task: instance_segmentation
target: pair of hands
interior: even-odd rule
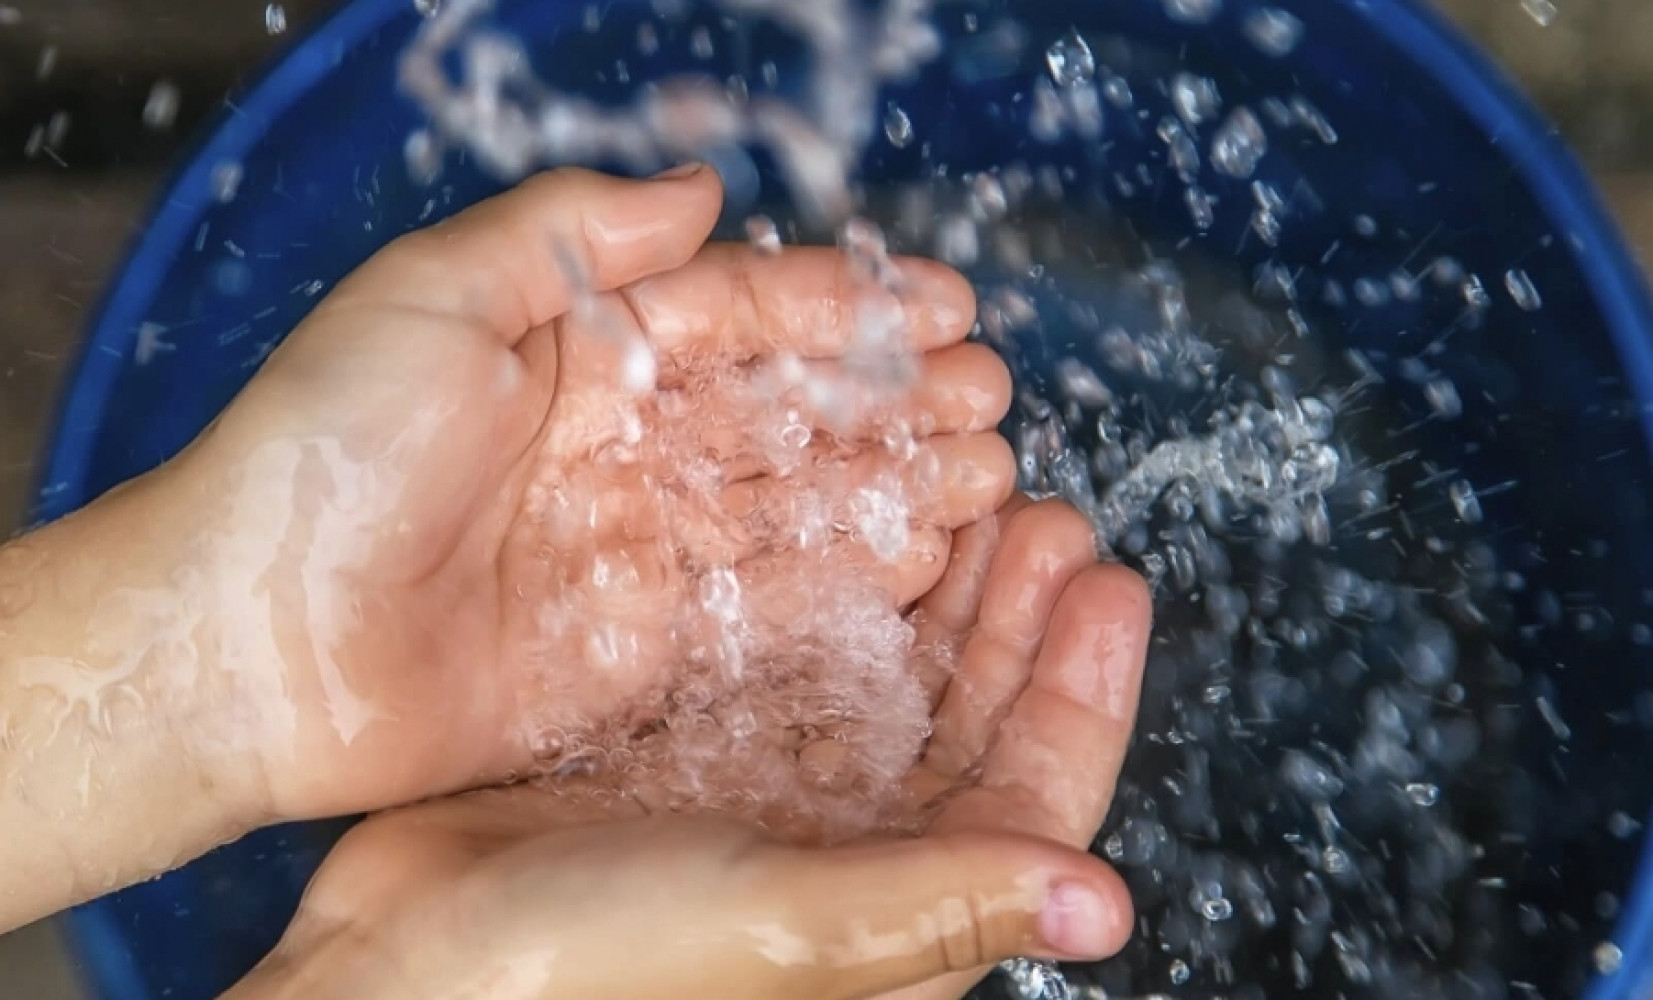
[[[569,170],[540,177],[447,223],[399,240],[338,287],[294,333],[222,418],[176,461],[40,536],[41,548],[110,545],[131,557],[98,581],[127,597],[75,618],[117,636],[148,635],[142,656],[114,657],[115,639],[75,650],[76,677],[119,669],[134,698],[114,702],[100,686],[79,701],[37,654],[21,688],[101,720],[82,736],[57,725],[35,745],[63,753],[63,741],[137,742],[139,760],[183,761],[180,783],[205,792],[169,801],[205,815],[176,825],[197,832],[133,859],[96,840],[81,846],[74,895],[89,896],[264,823],[380,809],[502,781],[533,768],[534,741],[517,720],[549,696],[568,719],[600,720],[671,666],[645,659],[595,682],[575,650],[546,649],[534,624],[533,557],[520,543],[529,490],[549,474],[578,480],[594,446],[614,435],[614,362],[583,330],[555,248],[576,247],[601,300],[633,317],[666,368],[712,354],[752,359],[789,352],[830,366],[854,331],[848,264],[832,251],[793,250],[774,258],[704,243],[722,204],[717,176],[704,169],[643,183]],[[912,536],[930,541],[886,570],[889,586],[929,638],[965,641],[957,675],[931,680],[934,734],[907,781],[921,801],[949,795],[923,839],[812,851],[710,820],[639,816],[633,807],[515,786],[392,812],[357,827],[324,866],[283,944],[237,996],[567,997],[617,989],[637,997],[712,990],[733,997],[864,997],[916,983],[908,998],[961,995],[989,963],[1017,954],[1086,959],[1115,951],[1130,929],[1130,903],[1116,875],[1083,852],[1104,816],[1128,741],[1148,633],[1149,599],[1133,574],[1094,563],[1090,529],[1070,507],[1010,500],[1015,470],[993,428],[1010,403],[1007,373],[987,349],[962,343],[975,314],[968,284],[937,264],[901,261],[911,338],[927,354],[910,415],[944,465],[988,471],[943,492]],[[110,778],[101,763],[87,766],[83,807]]]

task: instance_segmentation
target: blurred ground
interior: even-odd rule
[[[27,519],[34,463],[65,365],[73,360],[81,324],[146,209],[158,181],[195,131],[283,40],[267,31],[267,5],[259,0],[0,0],[0,532]],[[1527,0],[1438,0],[1518,77],[1585,157],[1644,261],[1653,261],[1653,58],[1653,4],[1646,0],[1554,0],[1560,12],[1543,28],[1526,11]],[[72,1000],[79,996],[52,925],[43,924],[0,939],[0,1000]],[[145,125],[145,110],[160,83],[178,99],[178,118],[167,128]],[[289,0],[280,6],[290,35],[330,4],[328,0]]]

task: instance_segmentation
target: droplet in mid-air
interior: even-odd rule
[[[1543,27],[1549,27],[1554,21],[1558,12],[1556,7],[1552,0],[1521,0],[1522,8],[1534,22]]]
[[[1517,306],[1526,312],[1535,312],[1542,308],[1543,304],[1542,296],[1528,274],[1520,269],[1512,269],[1505,273],[1504,281],[1506,289]]]
[[[1096,68],[1095,56],[1084,38],[1073,28],[1068,33],[1051,45],[1046,54],[1046,62],[1053,80],[1059,87],[1074,87],[1094,79]]]
[[[1221,9],[1221,0],[1163,0],[1165,12],[1171,19],[1182,23],[1195,24],[1204,24],[1212,20]]]
[[[170,82],[163,80],[154,84],[147,98],[142,115],[142,120],[146,128],[155,131],[164,131],[169,129],[175,124],[180,104],[180,93],[178,87]]]
[[[910,118],[905,111],[892,103],[886,110],[884,121],[884,132],[891,145],[898,149],[906,148],[913,142],[914,130]]]
[[[1255,10],[1246,16],[1242,30],[1251,44],[1266,55],[1276,58],[1281,58],[1292,53],[1303,37],[1303,24],[1297,17],[1284,11],[1266,7]]]

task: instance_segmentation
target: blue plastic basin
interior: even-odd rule
[[[945,58],[897,95],[926,144],[869,152],[865,175],[874,182],[921,177],[938,162],[962,172],[1025,158],[1059,162],[1108,189],[1113,216],[1169,257],[1190,248],[1244,276],[1268,259],[1346,283],[1445,253],[1485,278],[1495,301],[1482,328],[1459,330],[1430,361],[1458,381],[1465,417],[1431,432],[1426,448],[1479,483],[1517,482],[1516,488],[1484,499],[1488,533],[1536,591],[1587,595],[1597,628],[1529,628],[1545,610],[1519,601],[1507,656],[1546,675],[1555,709],[1572,722],[1571,739],[1558,751],[1528,703],[1518,717],[1554,781],[1526,788],[1528,813],[1542,818],[1528,873],[1507,897],[1548,911],[1589,912],[1576,894],[1611,889],[1619,903],[1613,919],[1585,920],[1533,951],[1514,945],[1499,961],[1506,980],[1583,953],[1610,935],[1625,955],[1615,975],[1560,982],[1557,991],[1607,1000],[1653,996],[1653,881],[1639,836],[1607,836],[1599,819],[1613,811],[1645,819],[1653,792],[1653,658],[1629,628],[1653,615],[1653,481],[1647,437],[1653,405],[1653,312],[1630,254],[1554,131],[1465,43],[1411,0],[1276,0],[1306,24],[1305,43],[1284,59],[1260,54],[1239,28],[1250,0],[1231,0],[1215,24],[1196,30],[1169,21],[1159,0],[976,4],[983,17],[1012,9],[1034,39],[1053,39],[1070,27],[1124,39],[1116,49],[1163,70],[1179,61],[1217,80],[1228,105],[1267,94],[1306,93],[1341,132],[1337,144],[1279,139],[1265,169],[1280,191],[1312,191],[1320,207],[1295,213],[1277,250],[1243,237],[1250,196],[1230,184],[1211,232],[1195,234],[1176,185],[1141,186],[1128,198],[1106,184],[1118,165],[1155,157],[1154,118],[1111,117],[1107,153],[1031,146],[1011,97],[1037,70],[1040,42],[1012,80],[970,78]],[[394,236],[487,196],[498,185],[461,165],[428,190],[409,180],[402,148],[421,117],[396,91],[395,61],[420,21],[409,0],[354,0],[296,45],[223,118],[166,191],[97,318],[68,392],[40,497],[40,516],[55,519],[174,455],[225,406],[324,290]],[[96,994],[106,1000],[205,1000],[229,986],[271,947],[338,824],[264,831],[167,877],[78,909],[70,923]],[[642,3],[611,2],[598,40],[582,40],[583,2],[505,2],[499,16],[537,49],[558,44],[553,79],[610,100],[628,89],[604,74],[633,34]],[[1393,348],[1450,324],[1460,305],[1428,296],[1319,322],[1334,347]],[[1527,313],[1500,292],[1502,275],[1517,266],[1543,291],[1544,308]],[[640,77],[691,66],[679,36],[666,31],[660,56],[632,71]],[[727,72],[754,68],[778,39],[757,33],[746,51],[718,56]],[[226,163],[244,172],[235,198],[220,204],[214,175]],[[146,323],[168,348],[155,355],[137,350]],[[1376,236],[1351,237],[1354,216],[1370,216]],[[953,33],[966,4],[943,8]]]

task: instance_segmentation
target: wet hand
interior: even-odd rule
[[[958,672],[929,678],[935,735],[908,775],[909,792],[938,805],[927,831],[917,840],[822,850],[784,846],[813,832],[781,827],[765,835],[709,819],[654,815],[636,798],[615,798],[569,781],[476,794],[377,817],[354,830],[325,864],[280,947],[232,996],[237,1000],[340,996],[551,998],[617,994],[635,998],[693,996],[955,1000],[996,962],[1015,955],[1084,960],[1113,954],[1131,931],[1131,903],[1117,875],[1083,851],[1103,821],[1128,744],[1145,657],[1151,607],[1140,578],[1090,558],[1090,529],[1071,507],[1016,498],[998,514],[961,530],[946,572],[915,612],[927,640],[964,639]]]
[[[611,333],[617,325],[637,332],[653,349],[646,363],[664,388],[710,362],[750,372],[782,355],[814,369],[834,365],[857,327],[849,262],[832,249],[761,255],[746,247],[702,246],[722,205],[719,181],[710,170],[643,183],[561,170],[391,246],[339,286],[292,335],[221,419],[162,474],[171,509],[189,511],[190,559],[205,569],[221,656],[233,659],[236,682],[202,689],[217,699],[202,716],[259,754],[268,819],[290,819],[379,808],[502,780],[533,765],[536,734],[523,720],[571,728],[613,712],[678,661],[657,605],[683,589],[682,568],[646,557],[661,513],[638,501],[649,485],[647,462],[620,474],[595,460],[605,449],[630,447],[668,423],[707,442],[708,485],[735,516],[764,503],[767,462],[726,390],[677,415],[654,410],[656,425],[639,427],[630,399],[637,361]],[[975,315],[970,287],[952,271],[923,261],[902,261],[901,306],[912,347],[924,352],[920,382],[899,416],[920,432],[937,487],[917,510],[906,553],[876,570],[902,605],[928,591],[946,562],[950,531],[994,510],[1011,491],[1012,456],[993,430],[1009,403],[1005,368],[986,348],[961,343]],[[848,428],[838,428],[835,491],[853,491],[857,480],[909,473]],[[736,523],[711,516],[699,542],[734,565],[761,554]],[[635,583],[618,602],[589,586],[601,566],[619,566]],[[548,627],[558,613],[610,629]],[[803,407],[800,418],[808,431],[820,416]]]

